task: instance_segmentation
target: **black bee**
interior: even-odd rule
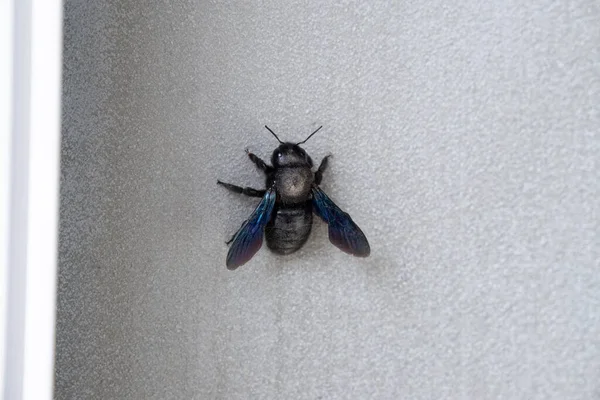
[[[263,160],[246,150],[249,157],[266,175],[266,190],[259,190],[247,187],[242,187],[219,181],[217,183],[234,192],[262,199],[252,214],[226,244],[232,243],[227,256],[226,263],[228,269],[233,270],[249,261],[260,248],[265,233],[269,249],[276,253],[285,255],[295,252],[305,244],[311,231],[313,211],[328,224],[329,239],[335,246],[347,253],[360,257],[367,257],[370,253],[370,246],[364,234],[347,213],[341,210],[319,187],[330,156],[325,156],[316,172],[312,173],[313,161],[299,145],[303,144],[322,128],[321,126],[303,141],[295,144],[281,141],[271,129],[265,126],[279,142],[280,146],[273,152],[270,167]]]

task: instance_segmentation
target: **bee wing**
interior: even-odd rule
[[[312,202],[315,213],[327,223],[330,242],[343,251],[358,257],[367,257],[370,253],[370,246],[364,234],[347,213],[343,211],[318,187],[312,188]]]
[[[276,198],[276,194],[273,188],[269,188],[266,192],[261,201],[249,218],[243,223],[241,227],[235,235],[231,246],[227,254],[226,265],[228,269],[233,270],[249,261],[262,246],[264,230],[266,225],[270,219],[272,211],[274,207]]]

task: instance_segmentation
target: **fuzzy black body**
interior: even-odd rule
[[[234,269],[247,262],[261,247],[264,233],[269,249],[275,253],[285,255],[290,254],[298,250],[306,243],[311,231],[313,220],[313,211],[329,225],[329,238],[332,243],[343,251],[356,256],[365,257],[369,255],[370,248],[366,238],[360,229],[352,220],[348,214],[339,209],[319,187],[330,156],[324,158],[316,172],[312,171],[313,161],[299,145],[307,140],[297,144],[280,142],[280,146],[273,152],[270,166],[254,154],[248,152],[248,156],[266,175],[266,190],[246,188],[219,181],[217,182],[231,191],[262,199],[249,219],[244,222],[241,227],[228,243],[232,243],[227,258],[227,268]]]
[[[306,242],[310,234],[313,220],[312,207],[310,201],[293,206],[275,206],[272,216],[265,229],[266,242],[269,249],[275,253],[285,255],[290,254],[300,249]]]
[[[275,206],[270,220],[265,229],[266,242],[269,249],[276,253],[285,255],[290,254],[300,249],[306,242],[311,232],[312,222],[311,188],[315,180],[312,169],[313,163],[311,158],[298,146],[291,143],[284,143],[275,150],[272,157],[273,168],[267,175],[266,186],[275,188],[277,195]]]

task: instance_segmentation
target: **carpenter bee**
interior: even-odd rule
[[[226,268],[233,270],[249,261],[261,247],[265,234],[268,248],[275,253],[284,255],[293,253],[302,247],[307,240],[312,227],[313,211],[328,224],[328,233],[330,242],[343,251],[358,257],[367,257],[370,253],[370,246],[364,234],[347,213],[341,210],[319,187],[330,156],[323,158],[316,172],[312,172],[313,162],[310,156],[300,147],[320,130],[322,126],[309,135],[304,141],[298,143],[282,142],[274,132],[265,125],[266,129],[277,139],[280,144],[273,153],[271,159],[272,167],[254,154],[246,150],[250,159],[266,176],[266,190],[260,190],[238,186],[218,180],[217,183],[234,192],[262,199],[252,214],[226,244],[231,244],[226,259]]]

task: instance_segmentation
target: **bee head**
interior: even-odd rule
[[[313,162],[310,157],[299,145],[291,143],[282,143],[272,154],[271,162],[274,167],[299,166],[308,166],[312,168]]]
[[[299,145],[304,143],[323,127],[321,126],[308,136],[305,140],[295,144],[288,142],[285,143],[281,141],[273,131],[265,125],[265,128],[271,132],[275,138],[279,141],[280,145],[273,153],[271,160],[271,162],[274,167],[289,166],[298,166],[307,165],[312,168],[313,162],[310,157]]]

